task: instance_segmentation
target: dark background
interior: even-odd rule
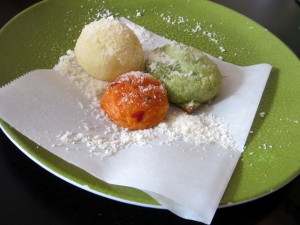
[[[44,170],[24,155],[0,130],[0,224],[7,225],[27,224],[32,225],[40,224],[47,225],[83,225],[106,224],[143,225],[181,224],[190,225],[199,223],[182,219],[165,210],[152,209],[130,205],[103,198],[80,189],[58,178]],[[295,225],[300,224],[300,175],[297,178],[281,189],[267,196],[251,202],[237,206],[227,208],[217,209],[212,225]],[[300,7],[296,0],[214,0],[214,1],[241,13],[252,19],[266,28],[280,39],[300,58]],[[20,11],[39,1],[35,0],[0,0],[0,28]]]

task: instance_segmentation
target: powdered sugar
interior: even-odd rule
[[[135,131],[131,131],[117,125],[110,121],[101,108],[99,102],[109,83],[94,79],[87,74],[81,67],[77,61],[73,51],[69,50],[66,55],[60,57],[58,64],[54,68],[70,79],[74,84],[82,90],[85,95],[93,99],[93,103],[91,106],[95,112],[94,115],[102,124],[101,128],[93,127],[87,124],[83,124],[87,131],[83,133],[77,133],[68,130],[62,131],[57,137],[60,145],[71,145],[75,147],[83,144],[87,146],[91,156],[103,158],[110,156],[121,150],[134,145],[140,146],[147,145],[151,146],[153,141],[159,140],[160,145],[170,145],[177,144],[181,142],[190,143],[193,147],[189,150],[195,150],[199,146],[208,146],[214,144],[218,144],[223,146],[228,149],[235,149],[235,144],[228,129],[228,125],[221,119],[213,115],[199,112],[190,116],[176,107],[171,106],[166,119],[157,126],[149,129]],[[145,30],[139,30],[140,34],[146,39],[147,35]],[[96,136],[89,131],[99,129]],[[146,40],[142,40],[142,44],[146,42]]]
[[[175,112],[170,114],[168,119],[167,130],[171,132],[168,134],[169,138],[181,139],[187,142],[192,143],[196,145],[207,144],[220,144],[227,148],[234,148],[234,142],[232,138],[231,139],[228,132],[228,128],[225,122],[215,116],[211,114],[207,114],[203,113],[195,115],[189,115],[185,113],[179,112]]]
[[[54,67],[54,69],[61,72],[61,74],[69,78],[76,86],[82,90],[87,97],[93,97],[91,98],[98,96],[99,99],[102,96],[103,92],[106,88],[109,83],[109,82],[99,80],[95,79],[87,74],[79,64],[77,60],[73,51],[72,50],[68,50],[66,54],[66,55],[60,57],[59,61]]]

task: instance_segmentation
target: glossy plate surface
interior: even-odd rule
[[[40,68],[52,68],[58,61],[59,57],[65,54],[68,49],[73,49],[76,41],[84,25],[94,20],[111,14],[115,16],[123,16],[144,27],[160,35],[198,48],[217,57],[222,57],[226,61],[244,66],[261,63],[270,63],[273,68],[253,125],[247,141],[246,149],[235,171],[221,202],[222,206],[246,202],[261,197],[283,186],[299,174],[300,170],[300,66],[299,59],[278,39],[264,28],[244,16],[224,7],[208,1],[188,0],[162,1],[158,0],[150,1],[103,1],[91,0],[87,1],[75,0],[46,0],[24,11],[9,22],[0,32],[0,66],[1,70],[0,87],[29,71]],[[152,207],[161,207],[152,198],[140,191],[135,189],[107,184],[93,177],[80,169],[69,164],[41,148],[0,120],[2,129],[9,137],[24,153],[41,166],[63,179],[75,185],[99,195],[125,202]]]

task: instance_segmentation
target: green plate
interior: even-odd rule
[[[214,3],[204,0],[140,1],[64,0],[46,0],[26,10],[14,18],[0,30],[0,66],[1,70],[0,87],[27,72],[39,68],[51,68],[58,62],[58,58],[66,53],[67,49],[73,49],[76,40],[84,25],[103,16],[112,15],[125,17],[142,26],[156,33],[198,48],[217,57],[221,56],[226,61],[241,65],[248,65],[262,63],[270,63],[273,68],[247,142],[245,151],[235,171],[221,202],[223,206],[245,202],[261,197],[285,185],[299,174],[300,170],[300,68],[299,59],[278,39],[264,28],[242,15]],[[102,196],[134,204],[160,208],[159,204],[146,194],[136,189],[106,184],[78,168],[69,164],[41,148],[13,129],[3,121],[0,120],[2,129],[13,142],[29,157],[43,167],[65,180],[77,186]],[[266,113],[264,117],[259,116],[261,111]]]

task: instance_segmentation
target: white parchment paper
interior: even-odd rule
[[[60,145],[57,137],[63,131],[69,130],[73,132],[97,135],[104,132],[105,122],[96,118],[95,108],[91,107],[92,102],[74,84],[54,70],[38,70],[27,74],[0,89],[0,117],[23,134],[49,151],[65,160],[85,170],[96,177],[109,183],[133,187],[143,190],[150,195],[166,208],[181,217],[210,224],[242,151],[245,143],[271,69],[271,65],[265,64],[242,67],[227,63],[211,57],[218,65],[224,78],[223,86],[221,92],[211,105],[202,109],[199,113],[210,113],[223,119],[229,124],[229,129],[237,145],[237,149],[225,149],[223,145],[213,144],[205,148],[197,145],[197,151],[189,151],[193,146],[180,140],[172,145],[162,145],[161,141],[166,137],[160,137],[142,146],[133,145],[118,152],[114,155],[103,159],[91,156],[89,147],[82,143],[77,143],[74,149],[74,143]],[[144,44],[145,52],[170,41],[149,32],[152,41]],[[86,124],[94,125],[94,129],[86,129]],[[132,27],[134,25],[126,21]]]

